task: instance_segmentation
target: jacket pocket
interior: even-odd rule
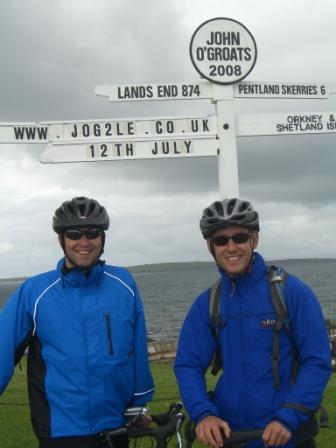
[[[113,355],[113,349],[112,336],[111,325],[111,321],[109,312],[106,311],[104,315],[105,320],[106,330],[108,345],[108,353],[111,355]]]

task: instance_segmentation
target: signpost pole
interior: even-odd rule
[[[218,92],[220,99],[215,99],[218,122],[219,151],[218,158],[219,190],[221,198],[230,197],[239,197],[239,189],[238,166],[236,141],[235,118],[234,107],[233,86],[221,86],[215,85],[215,96],[217,91]]]
[[[215,18],[202,23],[196,30],[191,39],[189,50],[192,63],[201,76],[213,83],[214,95],[213,100],[216,104],[218,123],[219,153],[218,157],[219,187],[221,198],[230,197],[239,197],[239,185],[234,106],[234,92],[233,85],[243,80],[252,70],[256,62],[257,50],[254,38],[248,29],[238,21],[226,18]]]

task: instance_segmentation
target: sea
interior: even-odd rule
[[[219,275],[215,264],[210,262],[193,262],[191,263],[168,263],[153,265],[147,265],[129,268],[136,280],[143,300],[146,316],[148,335],[152,340],[163,341],[176,340],[186,313],[197,296],[204,290],[212,285]],[[307,283],[315,293],[321,304],[326,319],[336,320],[336,259],[301,259],[297,260],[286,260],[267,262],[273,264],[284,267],[288,272],[297,276]],[[21,279],[0,279],[0,309],[11,294],[25,280]]]

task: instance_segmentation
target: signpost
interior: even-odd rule
[[[239,197],[238,165],[236,143],[237,137],[271,135],[286,135],[336,132],[336,112],[304,112],[235,115],[235,99],[326,99],[336,92],[336,84],[309,82],[282,82],[244,81],[256,63],[257,49],[254,38],[248,29],[238,21],[226,18],[215,18],[202,23],[192,35],[189,51],[192,63],[203,79],[199,81],[154,84],[106,85],[96,86],[95,93],[114,102],[188,100],[210,99],[215,106],[215,115],[202,117],[159,117],[104,120],[32,122],[28,123],[0,123],[0,143],[48,144],[45,150],[40,156],[40,162],[47,163],[97,161],[214,156],[218,157],[220,197]]]
[[[215,18],[207,21],[201,24],[196,30],[192,36],[189,49],[192,63],[201,76],[213,82],[223,85],[230,85],[244,79],[252,70],[255,64],[257,55],[257,48],[254,38],[248,29],[239,22],[231,19],[223,18]]]

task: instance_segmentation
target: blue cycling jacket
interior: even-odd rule
[[[34,431],[38,437],[76,436],[95,434],[103,430],[121,427],[125,422],[123,414],[127,406],[142,405],[151,399],[153,394],[153,383],[148,364],[146,332],[143,307],[139,293],[133,278],[127,269],[104,265],[103,261],[92,267],[88,277],[76,268],[63,275],[64,258],[54,270],[28,279],[10,298],[0,314],[0,394],[4,391],[13,374],[14,367],[21,357],[25,348],[29,346],[27,367],[29,396]]]
[[[286,286],[287,304],[292,335],[297,349],[299,362],[299,372],[294,384],[292,384],[292,343],[283,328],[280,334],[280,389],[275,389],[271,358],[274,328],[276,317],[272,304],[269,282],[266,275],[266,266],[260,254],[255,254],[251,272],[239,277],[231,278],[221,271],[222,283],[222,292],[220,314],[224,327],[219,331],[220,349],[223,360],[223,370],[215,387],[213,399],[209,401],[204,376],[205,372],[211,362],[216,346],[216,340],[211,330],[209,311],[209,289],[199,296],[188,313],[181,331],[175,364],[175,371],[183,401],[192,420],[197,422],[209,415],[215,415],[227,421],[233,430],[264,428],[271,420],[278,420],[292,432],[308,419],[308,415],[293,408],[298,404],[313,411],[318,407],[331,372],[331,356],[327,330],[320,306],[311,289],[297,278],[291,275],[287,275]],[[247,445],[252,447],[263,446],[260,441]],[[285,447],[293,446],[293,439]]]

